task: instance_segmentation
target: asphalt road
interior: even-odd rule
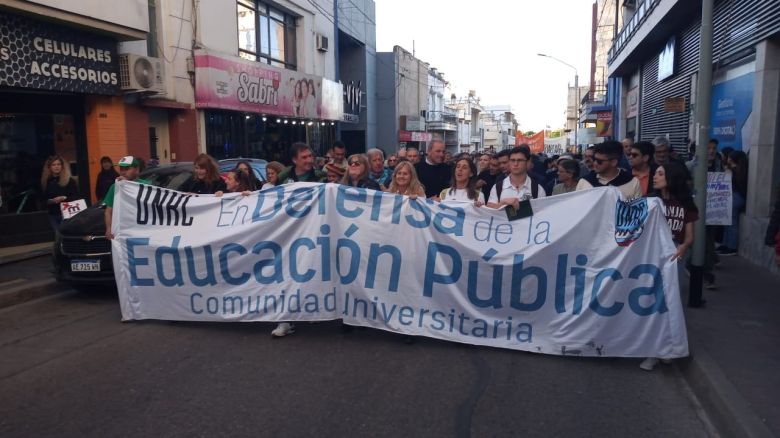
[[[298,333],[276,341],[269,336],[272,323],[174,323],[158,321],[122,323],[115,292],[66,293],[0,311],[0,437],[275,436],[472,436],[476,437],[513,436],[703,437],[716,435],[675,366],[662,366],[650,373],[638,369],[638,360],[556,357],[422,339],[409,346],[392,333],[359,328],[344,335],[338,323],[297,324]]]

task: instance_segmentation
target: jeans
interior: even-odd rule
[[[739,224],[740,214],[744,208],[746,203],[745,199],[738,192],[734,191],[732,201],[732,225],[725,227],[723,238],[723,245],[728,248],[736,250],[738,248],[739,238]]]
[[[61,214],[48,214],[48,218],[51,225],[56,234],[57,233],[60,225],[61,225],[63,219],[62,218]]]

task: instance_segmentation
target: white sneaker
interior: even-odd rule
[[[639,367],[644,370],[648,371],[652,371],[659,361],[659,359],[655,358],[651,358],[649,357],[642,361]]]
[[[667,365],[672,363],[672,360],[670,359],[660,359],[661,363],[665,364]]]
[[[295,332],[295,327],[291,323],[283,322],[278,324],[276,328],[270,334],[275,337],[282,337]]]

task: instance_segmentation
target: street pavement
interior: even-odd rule
[[[423,339],[407,346],[399,335],[365,328],[342,334],[338,322],[299,324],[297,333],[283,339],[270,338],[271,323],[175,323],[159,321],[121,322],[115,291],[96,290],[89,292],[69,292],[0,310],[0,437],[94,436],[462,436],[563,436],[701,437],[717,436],[676,366],[662,366],[651,374],[638,369],[638,360],[557,357]]]
[[[384,436],[722,436],[773,437],[780,431],[780,353],[775,346],[779,337],[780,278],[738,257],[724,258],[717,272],[719,290],[705,291],[706,309],[686,309],[691,357],[650,373],[639,370],[637,360],[556,357],[422,339],[408,346],[396,334],[360,328],[344,335],[337,322],[299,324],[297,333],[284,339],[270,339],[271,323],[175,323],[160,321],[122,323],[115,290],[76,291],[53,284],[47,256],[4,264],[0,253],[0,304],[0,312],[0,437],[33,436],[236,436],[245,435],[326,436],[361,435]],[[687,290],[687,277],[682,277],[683,296]]]

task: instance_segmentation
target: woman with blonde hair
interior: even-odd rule
[[[387,190],[390,193],[410,196],[413,199],[417,197],[425,197],[425,191],[417,176],[415,168],[410,161],[404,160],[397,164],[393,173],[391,182]]]
[[[284,171],[285,167],[283,164],[277,161],[272,161],[266,164],[266,182],[262,185],[262,189],[274,187],[280,184],[279,175]]]
[[[225,183],[220,174],[215,160],[209,154],[200,153],[193,162],[194,166],[193,177],[182,186],[180,191],[188,193],[201,194],[213,194],[219,191],[225,191],[226,187]]]
[[[41,178],[41,186],[48,211],[49,221],[56,232],[62,221],[62,217],[60,209],[60,203],[67,201],[72,201],[79,198],[77,186],[75,181],[71,176],[70,164],[59,155],[53,155],[48,158],[43,167]]]
[[[354,187],[371,189],[376,190],[380,190],[379,184],[369,178],[369,164],[368,159],[365,154],[353,154],[347,160],[347,171],[341,182],[342,184]]]

